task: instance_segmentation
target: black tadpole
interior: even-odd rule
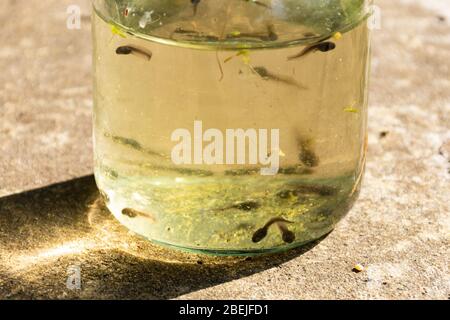
[[[326,42],[321,42],[310,46],[306,48],[299,53],[293,56],[288,57],[288,60],[291,60],[299,58],[304,56],[315,51],[326,52],[333,50],[336,48],[336,44],[332,42],[328,41],[324,41]]]
[[[247,201],[245,202],[240,203],[233,205],[232,209],[233,208],[238,209],[244,211],[250,211],[258,209],[261,206],[260,203],[259,203],[255,201]]]
[[[295,240],[295,234],[287,228],[285,224],[281,222],[278,222],[277,225],[279,227],[280,231],[282,234],[282,238],[284,242],[289,243],[289,244],[294,242]]]
[[[259,229],[254,233],[252,237],[252,241],[255,243],[257,243],[261,241],[267,236],[268,228],[264,227],[260,229]]]
[[[254,233],[252,237],[252,242],[257,243],[261,241],[267,236],[268,230],[273,224],[277,224],[281,231],[282,231],[282,237],[284,242],[291,243],[295,240],[295,235],[290,231],[289,231],[285,225],[287,223],[294,223],[283,218],[278,217],[274,218],[273,218],[266,223],[263,227],[259,229]]]
[[[121,55],[128,55],[132,53],[133,49],[131,47],[127,46],[121,46],[116,49],[116,54]]]
[[[121,46],[116,49],[116,54],[119,55],[128,55],[132,54],[138,56],[147,60],[151,60],[152,56],[152,52],[142,49],[127,45],[128,46]]]

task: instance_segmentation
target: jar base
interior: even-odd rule
[[[281,253],[301,247],[305,246],[316,241],[324,238],[333,231],[333,229],[318,238],[314,238],[309,240],[271,248],[261,249],[238,250],[224,249],[209,249],[186,247],[171,244],[155,240],[147,239],[154,244],[171,249],[193,254],[199,254],[211,256],[222,257],[251,257],[264,255]]]

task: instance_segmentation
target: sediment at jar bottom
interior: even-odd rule
[[[214,177],[188,177],[184,178],[162,177],[155,179],[138,177],[116,178],[98,175],[97,181],[108,207],[117,219],[131,230],[151,240],[180,248],[191,250],[222,252],[223,254],[237,252],[246,253],[282,250],[314,240],[331,231],[339,220],[346,214],[355,200],[353,175],[331,179],[310,180],[302,178],[286,178],[242,177],[238,178]]]

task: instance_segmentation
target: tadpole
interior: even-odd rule
[[[268,230],[273,224],[277,224],[280,229],[282,233],[283,241],[288,242],[289,244],[289,242],[285,240],[288,240],[292,239],[291,243],[295,240],[295,234],[293,238],[293,240],[292,238],[293,234],[288,234],[291,233],[287,228],[285,224],[288,223],[294,223],[292,222],[280,217],[275,217],[277,218],[273,218],[266,223],[263,227],[259,229],[254,233],[252,237],[252,242],[257,243],[261,241],[267,236]]]
[[[244,211],[250,211],[258,209],[262,206],[261,205],[259,202],[252,200],[248,200],[250,201],[245,201],[233,204],[233,205],[220,209],[221,211],[226,210],[232,209],[236,209]]]
[[[268,228],[264,227],[260,229],[259,229],[253,234],[252,238],[252,242],[257,243],[261,241],[267,236]]]
[[[199,33],[198,31],[192,30],[184,29],[180,27],[177,27],[173,32],[173,33],[182,34],[189,34],[194,35],[192,34],[198,35]]]
[[[121,46],[116,49],[116,54],[119,55],[131,55],[131,54],[145,59],[149,61],[151,60],[152,56],[152,52],[142,49],[127,45],[128,46]]]
[[[316,194],[320,196],[331,196],[335,195],[339,190],[331,186],[321,185],[311,185],[306,184],[302,185],[296,185],[291,189],[287,190],[283,190],[277,193],[277,196],[281,199],[287,199],[293,196],[297,197],[304,194]]]
[[[259,203],[255,201],[246,201],[233,205],[232,208],[238,209],[244,211],[250,211],[258,209],[261,206],[260,203]]]
[[[291,85],[296,87],[299,89],[306,89],[305,87],[301,85],[294,79],[290,77],[279,75],[274,74],[269,71],[265,67],[261,66],[256,66],[258,67],[252,67],[252,70],[257,74],[264,80],[268,80],[275,81],[283,83],[287,85]]]
[[[154,219],[153,215],[139,211],[134,209],[129,208],[125,208],[122,210],[122,214],[130,218],[134,218],[141,217],[145,218],[149,220],[153,223],[156,222],[155,217]]]
[[[143,148],[141,144],[137,141],[133,139],[117,136],[112,136],[111,138],[114,142],[129,146],[134,149],[138,150],[139,151],[143,150]]]
[[[296,59],[317,51],[324,52],[324,53],[335,49],[336,48],[336,44],[332,42],[326,41],[325,42],[321,42],[307,47],[299,53],[295,55],[288,57],[287,60],[291,60]]]
[[[256,174],[260,172],[260,169],[258,168],[253,168],[249,169],[242,169],[230,170],[226,170],[224,174],[227,176],[241,176],[252,175]]]
[[[282,238],[284,242],[289,243],[289,244],[294,242],[295,240],[295,234],[287,228],[287,226],[283,223],[282,222],[278,222],[277,225],[279,229],[282,234]]]
[[[312,168],[306,167],[302,165],[294,165],[296,166],[282,167],[280,168],[278,172],[279,174],[290,175],[306,175],[311,174],[314,172]]]
[[[135,218],[139,216],[138,212],[133,209],[127,208],[126,208],[122,210],[122,214],[130,218]]]
[[[119,136],[115,136],[105,132],[104,134],[106,138],[111,138],[113,142],[129,147],[136,150],[137,151],[144,152],[152,156],[156,156],[161,158],[165,158],[166,156],[151,149],[145,147],[139,142],[133,139]]]

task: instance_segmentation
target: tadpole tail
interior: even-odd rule
[[[149,61],[152,59],[152,55],[153,55],[151,51],[146,51],[146,50],[127,45],[128,46],[122,46],[118,47],[115,51],[117,55],[130,55],[130,54],[138,56],[145,59]]]
[[[295,222],[290,221],[280,217],[276,217],[278,218],[273,218],[267,222],[264,228],[268,229],[271,226],[276,223],[286,223],[291,224]]]
[[[135,49],[132,53],[133,54],[145,59],[149,61],[151,60],[153,55],[152,52],[148,51],[149,52],[136,48]]]
[[[292,56],[287,57],[287,60],[290,61],[301,58],[307,55],[312,51],[311,48],[307,47],[309,48],[305,48],[304,50],[297,54]]]

